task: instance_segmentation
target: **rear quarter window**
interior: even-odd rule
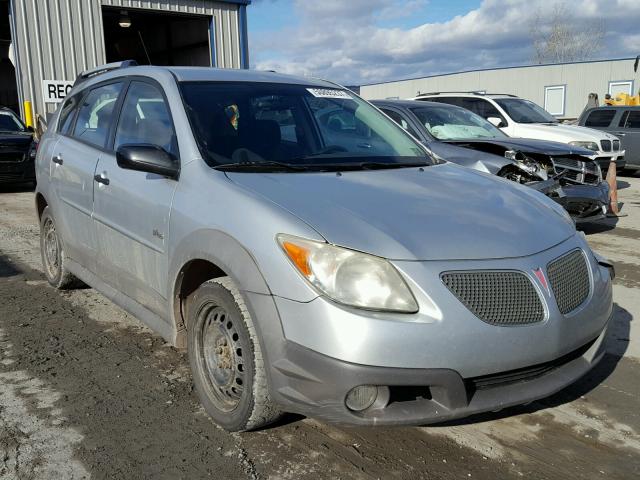
[[[612,121],[616,114],[616,110],[594,110],[590,112],[585,122],[585,126],[590,127],[609,127]]]

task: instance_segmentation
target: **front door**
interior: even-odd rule
[[[623,146],[625,150],[625,157],[627,166],[640,167],[640,110],[635,109],[625,111],[620,121],[619,126],[615,131],[612,131],[613,134],[618,136],[622,141]]]
[[[166,304],[168,267],[167,248],[169,217],[177,182],[160,175],[124,169],[118,166],[115,153],[120,146],[130,144],[153,144],[161,147],[178,159],[177,141],[169,109],[159,84],[134,79],[129,85],[122,107],[115,133],[112,149],[101,156],[96,171],[101,180],[96,183],[94,211],[94,223],[99,248],[97,257],[101,276],[119,290],[162,317],[166,316]]]
[[[64,105],[72,111],[62,111],[60,138],[53,149],[51,171],[52,182],[57,195],[59,211],[55,211],[58,227],[63,229],[62,237],[65,242],[65,248],[69,256],[92,271],[95,264],[96,242],[91,219],[94,196],[94,181],[95,169],[108,137],[115,103],[122,88],[122,82],[97,87],[89,91],[83,98],[76,98],[77,106],[72,101]]]

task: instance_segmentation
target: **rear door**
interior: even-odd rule
[[[166,300],[168,269],[167,248],[169,217],[177,181],[155,174],[124,169],[118,166],[115,152],[121,145],[150,144],[159,146],[168,152],[178,161],[177,139],[170,111],[161,86],[150,79],[135,79],[129,83],[122,105],[110,148],[100,158],[96,171],[101,183],[95,183],[94,223],[98,242],[98,262],[100,266],[100,276],[117,289],[162,317],[166,317]]]
[[[75,98],[76,105],[71,101],[64,105],[69,109],[61,113],[59,140],[54,147],[51,159],[51,173],[52,183],[57,199],[57,208],[54,212],[68,255],[89,270],[94,270],[97,244],[93,230],[91,217],[93,208],[94,181],[95,169],[109,136],[114,106],[122,89],[122,82],[116,82],[98,86]]]

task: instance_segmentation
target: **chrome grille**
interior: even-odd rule
[[[613,149],[614,151],[618,151],[620,148],[620,140],[613,140]]]
[[[596,163],[587,158],[586,161],[573,158],[555,157],[552,159],[556,173],[564,173],[563,178],[579,184],[598,184],[600,181]]]
[[[446,272],[441,275],[441,279],[447,288],[477,317],[489,324],[507,326],[535,323],[544,320],[544,308],[536,290],[527,276],[520,272],[510,271],[474,271],[472,272]]]
[[[611,151],[612,146],[612,142],[609,140],[601,140],[601,146],[603,151],[607,152]]]
[[[585,163],[580,160],[569,158],[553,158],[554,162],[557,167],[561,167],[574,168],[582,171],[583,163]]]
[[[566,255],[550,262],[547,266],[547,272],[550,284],[558,306],[561,313],[566,314],[571,312],[580,306],[588,297],[590,289],[590,282],[588,268],[585,257],[581,250],[575,250]]]

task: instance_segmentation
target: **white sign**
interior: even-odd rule
[[[43,98],[45,103],[58,103],[63,101],[66,96],[73,86],[73,82],[68,81],[54,80],[43,80],[42,89],[43,87]]]
[[[341,90],[335,89],[313,88],[306,88],[313,96],[320,98],[341,98],[352,99],[352,96],[348,92]]]

